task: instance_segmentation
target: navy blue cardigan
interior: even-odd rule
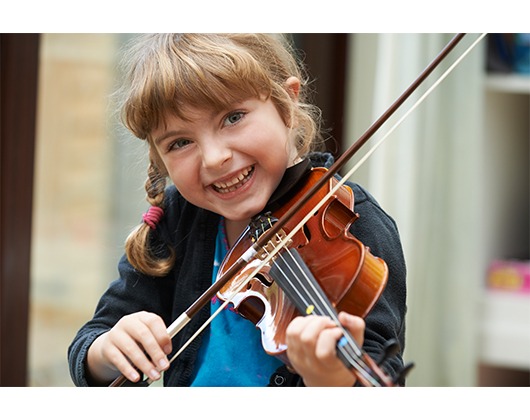
[[[186,310],[211,284],[216,234],[219,221],[218,215],[188,203],[173,186],[166,191],[165,215],[154,233],[153,246],[159,246],[162,253],[167,243],[176,251],[176,264],[168,275],[162,278],[147,276],[134,269],[124,255],[118,263],[119,278],[111,283],[99,301],[93,318],[80,328],[68,349],[68,359],[72,380],[76,386],[88,386],[86,363],[88,348],[97,337],[112,328],[123,315],[141,311],[158,313],[168,325]],[[390,271],[387,286],[374,307],[366,318],[366,329],[363,349],[374,358],[378,358],[387,339],[397,339],[401,346],[401,352],[385,361],[383,368],[391,377],[403,367],[402,352],[404,348],[406,303],[406,271],[404,258],[397,228],[391,217],[386,214],[370,194],[357,184],[347,183],[353,189],[355,200],[355,212],[361,216],[351,227],[352,234],[371,250],[372,254],[385,260]],[[171,365],[164,375],[164,386],[188,386],[201,340],[199,335]],[[207,304],[173,340],[173,349],[178,350],[209,317],[210,309]],[[270,386],[283,386],[304,385],[299,377],[282,367],[271,377]],[[311,155],[312,165],[329,167],[332,163],[332,155],[319,153]]]

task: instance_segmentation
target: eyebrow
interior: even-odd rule
[[[165,133],[159,137],[154,139],[153,141],[155,145],[158,145],[163,141],[170,137],[176,136],[180,133],[177,131],[172,130]]]
[[[236,101],[230,104],[223,109],[219,110],[212,109],[210,112],[210,118],[214,118],[230,109],[239,107],[243,106],[244,103],[250,99],[246,99],[244,100]],[[154,144],[157,145],[169,137],[178,136],[182,135],[182,130],[171,130],[158,137],[153,139]]]

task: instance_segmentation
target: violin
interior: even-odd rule
[[[457,34],[401,95],[328,170],[321,168],[314,169],[294,191],[293,197],[271,213],[255,217],[222,263],[217,281],[166,329],[172,338],[217,294],[224,302],[212,317],[172,357],[171,362],[193,341],[220,311],[230,303],[261,330],[264,349],[287,363],[285,339],[286,327],[295,316],[313,314],[330,316],[338,325],[337,310],[343,310],[364,318],[378,299],[387,283],[388,269],[383,260],[371,254],[369,249],[349,233],[349,228],[359,217],[354,211],[354,198],[351,189],[343,184],[364,160],[355,166],[339,181],[335,176],[344,165],[394,113],[455,47],[465,35]],[[382,360],[377,363],[360,348],[345,329],[337,345],[337,355],[364,386],[396,386],[414,365],[409,363],[394,378],[390,378],[378,367]],[[481,36],[461,56],[415,104],[416,107],[452,70],[485,35]],[[384,349],[383,360],[400,350],[396,342],[388,342]],[[127,380],[122,374],[109,386],[122,386]],[[364,156],[365,160],[382,141],[385,137]],[[407,113],[390,131],[387,135],[408,115]]]
[[[323,209],[319,210],[289,242],[289,247],[296,249],[319,283],[333,306],[358,316],[366,316],[385,286],[388,275],[388,269],[384,261],[372,255],[369,250],[349,232],[349,227],[359,216],[354,211],[354,198],[352,190],[348,187],[342,187],[336,196],[329,199]],[[290,315],[292,304],[281,296],[285,293],[274,284],[274,279],[269,272],[272,266],[270,262],[260,269],[253,280],[247,281],[248,274],[258,265],[259,258],[247,265],[226,285],[216,294],[223,300],[231,300],[238,312],[258,326],[263,325],[263,334],[268,337],[264,343],[265,350],[272,354],[278,354],[284,340],[283,329],[292,319],[288,319],[283,326],[283,311]],[[225,258],[219,269],[220,276],[272,225],[279,215],[283,214],[285,209],[281,208],[272,215],[270,213],[254,218]],[[286,204],[287,209],[317,180],[326,172],[326,168],[313,168],[301,188]],[[298,220],[292,218],[284,227],[284,231],[292,231]],[[313,199],[318,200],[328,191],[321,190]],[[242,292],[238,290],[242,282],[248,282]],[[251,302],[255,295],[261,302]],[[310,210],[314,204],[313,200],[308,203]],[[337,182],[333,178],[329,184]],[[261,306],[268,307],[264,311]]]
[[[349,228],[360,216],[354,212],[354,192],[347,186],[342,186],[325,203],[288,242],[279,255],[264,265],[255,274],[255,269],[269,252],[267,248],[236,275],[217,294],[221,300],[231,302],[238,313],[252,322],[261,330],[262,344],[265,351],[290,365],[286,353],[286,329],[290,322],[301,314],[327,315],[337,320],[337,310],[342,310],[364,318],[376,302],[385,287],[388,277],[388,267],[383,260],[371,254],[369,249],[350,233]],[[296,202],[328,171],[324,168],[313,168],[305,177],[297,191],[291,191],[290,197],[284,205],[273,214],[269,213],[254,218],[225,258],[219,269],[220,277],[224,274],[225,269],[233,265],[241,256],[282,214]],[[355,342],[349,333],[344,331],[344,339],[337,349],[344,362],[364,385],[392,385],[392,381],[383,374]],[[302,215],[313,209],[338,182],[334,177],[306,203],[307,210]],[[280,247],[286,232],[291,232],[300,221],[293,217],[287,222],[270,247]]]

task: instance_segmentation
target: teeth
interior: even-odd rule
[[[219,191],[222,192],[227,192],[235,190],[234,186],[242,182],[248,175],[248,174],[252,172],[253,168],[254,167],[249,167],[245,169],[240,173],[240,174],[229,181],[225,182],[217,182],[212,185],[218,190],[226,190],[224,191]]]

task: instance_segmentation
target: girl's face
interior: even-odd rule
[[[173,116],[167,118],[164,125],[156,129],[153,133],[154,144],[173,182],[182,195],[191,203],[219,214],[232,221],[246,221],[263,209],[282,178],[287,167],[292,165],[297,157],[291,128],[287,127],[271,100],[248,99],[220,112],[191,108],[186,111],[189,121]]]

